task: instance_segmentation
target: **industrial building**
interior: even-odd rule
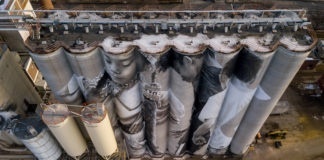
[[[278,103],[291,82],[301,93],[317,97],[322,97],[324,73],[322,60],[324,56],[321,37],[324,26],[320,19],[324,2],[284,1],[264,2],[256,0],[211,1],[195,0],[156,0],[147,2],[138,0],[5,0],[0,2],[0,159],[171,159],[214,159],[231,155],[239,159],[248,153],[263,125],[276,106],[287,103]],[[277,148],[282,143],[276,142]]]

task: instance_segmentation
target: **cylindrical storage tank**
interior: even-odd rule
[[[66,105],[64,104],[54,104],[52,105],[46,106],[46,107],[43,112],[42,117],[43,120],[48,127],[52,133],[56,138],[60,144],[67,154],[75,159],[78,159],[86,152],[87,148],[86,142],[83,137],[78,127],[73,118],[69,115],[69,111]]]
[[[207,47],[204,45],[204,41],[209,38],[208,37],[199,33],[196,37],[191,37],[183,35],[179,35],[172,40],[173,47],[170,51],[170,55],[168,58],[170,65],[169,99],[170,107],[168,137],[168,150],[170,155],[179,157],[183,156],[186,150],[189,133],[190,126],[193,106],[194,104],[195,96],[194,92],[195,92],[196,85],[199,80],[199,74],[203,63],[204,53]]]
[[[216,35],[215,37],[206,41],[206,45],[209,45],[210,48],[204,53],[205,55],[200,77],[198,88],[196,92],[195,102],[194,107],[191,123],[189,145],[189,150],[192,154],[201,156],[206,154],[211,135],[222,104],[224,98],[228,88],[228,83],[232,75],[236,60],[241,47],[239,43],[239,38],[234,35],[228,36]]]
[[[239,54],[235,67],[233,75],[230,82],[229,87],[222,105],[220,113],[215,126],[209,147],[209,152],[212,154],[225,154],[230,143],[234,135],[255,92],[269,64],[274,53],[271,46],[273,39],[273,35],[267,35],[263,37],[249,37],[245,39],[241,40],[241,44],[245,45],[249,48],[244,48]],[[265,41],[269,42],[265,44],[259,42],[263,42]]]
[[[59,48],[59,49],[51,53],[38,54],[34,53],[30,53],[37,66],[41,72],[49,86],[54,93],[56,99],[62,103],[75,104],[82,104],[82,96],[77,83],[73,76],[73,73],[71,69],[64,53],[64,48]]]
[[[163,66],[161,62],[163,60],[165,60],[170,49],[168,36],[164,34],[160,34],[158,35],[144,35],[139,39],[134,41],[137,46],[139,46],[140,51],[145,58],[147,62],[147,66],[145,66],[146,69],[141,72],[141,81],[143,88],[142,90],[144,98],[143,104],[144,106],[142,110],[144,114],[146,142],[149,153],[151,157],[160,158],[165,154],[167,148],[168,130],[168,121],[169,109],[168,100],[169,78],[169,71],[168,66]]]
[[[103,157],[105,159],[109,159],[109,157],[113,154],[118,151],[117,145],[113,130],[110,123],[107,112],[102,105],[103,104],[92,104],[87,106],[83,109],[81,113],[82,117],[82,120],[91,139],[93,144],[94,144],[95,148],[99,155]]]
[[[51,135],[46,127],[46,126],[39,117],[30,117],[22,119],[21,119],[17,121],[12,129],[13,132],[32,153],[40,160],[55,160],[59,159],[62,153],[61,149],[56,141]]]
[[[102,46],[104,50],[102,53],[104,60],[105,64],[105,68],[109,76],[108,82],[108,90],[110,97],[113,97],[113,102],[116,115],[118,116],[119,126],[121,128],[126,145],[127,151],[130,158],[139,158],[144,155],[146,150],[145,141],[144,125],[142,113],[142,108],[143,108],[141,87],[140,74],[143,65],[142,56],[135,49],[133,42],[127,41],[119,41],[109,37],[103,41]]]
[[[231,143],[230,151],[236,154],[242,155],[241,154],[245,153],[266,120],[282,95],[295,75],[305,59],[310,52],[308,51],[298,52],[294,52],[287,49],[283,47],[279,47],[276,52],[261,82],[259,87],[254,96],[249,106]]]
[[[75,74],[77,81],[80,87],[87,102],[102,102],[106,96],[106,92],[102,90],[107,86],[105,86],[104,75],[104,66],[101,55],[98,48],[96,48],[89,52],[85,53],[70,53],[66,52],[67,57],[69,62],[72,69]]]

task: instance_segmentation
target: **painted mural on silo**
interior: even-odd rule
[[[292,50],[300,49],[300,45],[294,43],[293,38],[285,36],[279,42],[291,47],[287,49],[277,48],[276,38],[283,36],[278,34],[250,34],[246,34],[237,34],[215,35],[211,37],[201,34],[188,36],[180,34],[171,35],[157,34],[152,35],[138,34],[126,41],[121,38],[108,37],[98,46],[86,49],[84,53],[68,48],[55,51],[54,56],[46,56],[45,60],[40,59],[38,53],[35,61],[43,67],[42,72],[46,72],[45,77],[54,93],[62,88],[69,92],[77,88],[81,90],[87,102],[102,102],[106,108],[116,137],[118,146],[125,145],[129,158],[138,158],[147,156],[158,159],[164,157],[166,153],[178,158],[188,154],[194,155],[205,156],[208,150],[213,154],[224,154],[232,140],[232,149],[235,145],[250,144],[242,141],[245,135],[240,134],[249,130],[254,135],[255,128],[248,128],[254,125],[249,121],[242,130],[240,126],[246,118],[241,121],[251,101],[259,97],[268,98],[275,98],[259,83],[264,75],[267,68],[275,52],[293,57],[303,54]],[[275,65],[282,66],[286,57],[281,56],[282,61]],[[75,77],[73,85],[69,84],[71,77]],[[243,138],[232,138],[239,133]],[[299,68],[294,63],[292,68]],[[69,97],[73,95],[68,94],[63,96]],[[61,67],[68,68],[64,71]],[[278,86],[283,85],[278,81]],[[252,113],[262,112],[258,110]]]
[[[43,75],[50,88],[54,94],[56,99],[61,103],[74,104],[81,104],[83,101],[83,97],[76,80],[73,75],[73,72],[69,64],[65,55],[65,51],[62,47],[50,53],[44,53],[40,54],[36,53],[30,53],[37,66]]]
[[[281,46],[277,49],[275,54],[254,96],[233,139],[231,143],[230,151],[235,154],[241,154],[245,153],[264,123],[274,107],[295,75],[305,59],[310,52],[310,50],[316,41],[313,37],[304,32],[297,32],[293,33],[288,33],[280,39]]]
[[[205,48],[203,44],[204,40],[208,38],[200,33],[196,37],[192,37],[181,35],[178,36],[172,40],[174,47],[169,53],[168,61],[170,70],[170,91],[169,95],[170,109],[170,113],[168,135],[168,152],[173,156],[182,156],[186,150],[189,133],[191,116],[194,103],[195,95],[195,90],[199,82],[199,76],[203,61]]]
[[[273,35],[268,34],[262,37],[249,37],[241,40],[241,43],[249,47],[242,49],[238,56],[233,75],[230,82],[228,91],[224,100],[211,140],[209,148],[210,153],[215,154],[225,154],[229,145],[244,114],[256,90],[271,59],[274,52],[271,51],[272,46],[271,46],[273,39]]]
[[[102,57],[100,53],[98,48],[94,47],[89,47],[88,52],[83,53],[73,52],[75,53],[67,52],[67,58],[74,73],[74,75],[83,94],[85,99],[88,103],[103,102],[104,100],[107,96],[107,85],[106,81],[109,75],[105,72]]]
[[[135,40],[135,42],[139,47],[141,52],[144,56],[148,62],[144,70],[140,73],[142,86],[142,92],[144,99],[144,106],[143,110],[145,123],[145,134],[146,142],[149,154],[153,157],[159,158],[163,157],[166,151],[167,147],[168,130],[169,106],[169,69],[164,62],[167,62],[168,54],[170,48],[167,35],[143,35],[139,40]]]
[[[102,46],[105,51],[103,55],[104,56],[105,68],[109,76],[108,83],[108,94],[113,97],[112,99],[122,132],[125,139],[127,149],[130,157],[133,158],[142,157],[145,152],[144,121],[143,123],[142,109],[143,107],[141,91],[139,79],[139,74],[142,69],[141,65],[142,65],[143,56],[137,52],[135,52],[133,47],[130,42],[124,41],[117,41],[111,38],[107,38],[103,41]]]
[[[237,55],[240,49],[239,43],[239,39],[235,35],[231,36],[224,36],[218,35],[213,38],[207,41],[207,43],[210,47],[210,49],[206,50],[203,65],[201,71],[200,79],[197,90],[196,94],[195,101],[191,123],[189,138],[189,150],[192,154],[197,155],[206,155],[207,149],[212,132],[222,104],[228,87],[228,83],[233,71]]]

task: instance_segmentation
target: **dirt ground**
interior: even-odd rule
[[[243,160],[324,160],[324,99],[311,97],[301,96],[292,88],[288,88],[282,98],[284,100],[288,100],[290,107],[287,113],[279,115],[272,115],[268,118],[261,131],[262,138],[258,142],[243,158]],[[275,140],[264,136],[267,132],[275,130],[284,130],[288,131],[285,139],[279,139]],[[280,148],[276,148],[273,141],[281,141],[282,145]]]

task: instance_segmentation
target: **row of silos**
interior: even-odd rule
[[[80,159],[82,156],[87,154],[88,150],[87,144],[73,118],[65,104],[52,104],[45,107],[41,118],[37,116],[31,116],[23,118],[17,116],[9,119],[5,116],[0,116],[1,137],[6,133],[6,145],[25,146],[33,153],[36,158],[42,160],[59,159],[64,151],[71,157],[74,159]],[[82,121],[98,154],[104,159],[108,159],[118,151],[114,135],[109,121],[107,112],[102,104],[93,104],[83,107],[81,113],[82,117]],[[18,151],[18,149],[11,149],[7,151]],[[3,145],[3,140],[1,139],[1,145]],[[9,125],[11,127],[7,129]]]
[[[66,50],[60,47],[59,49],[50,53],[42,54],[30,53],[39,69],[42,73],[50,88],[53,92],[56,99],[61,103],[72,104],[80,104],[84,101],[83,96],[87,103],[103,102],[105,96],[105,82],[101,81],[104,76],[104,66],[101,55],[98,48],[95,48],[86,53],[80,52],[71,53]]]
[[[237,58],[237,56],[241,49],[238,43],[239,39],[235,36],[230,37],[226,36],[219,35],[209,40],[210,47],[209,50],[205,55],[201,73],[200,77],[200,81],[196,93],[196,101],[195,101],[193,114],[191,122],[190,135],[191,139],[188,140],[189,146],[189,151],[196,155],[203,155],[207,153],[207,149],[210,142],[210,138],[213,132],[217,118],[221,109],[224,98],[228,89],[228,84],[232,76],[235,65]],[[224,42],[229,42],[226,44],[222,43]]]
[[[51,53],[43,54],[36,54],[30,53],[37,66],[48,84],[54,95],[57,100],[62,103],[73,104],[82,104],[82,95],[75,78],[74,78],[72,70],[68,62],[65,54],[65,50],[63,48],[59,48],[59,49]]]
[[[45,107],[42,116],[43,120],[64,150],[67,154],[75,159],[79,159],[82,155],[86,153],[87,149],[86,141],[83,136],[70,112],[65,104],[54,104]],[[108,118],[108,114],[103,105],[99,103],[100,104],[91,104],[83,107],[81,111],[81,118],[84,125],[97,152],[102,158],[107,159],[113,154],[117,151],[117,145],[110,122]]]
[[[253,96],[256,91],[261,80],[269,64],[274,53],[273,49],[275,44],[270,43],[274,41],[272,36],[265,35],[264,37],[249,37],[240,41],[248,47],[241,50],[238,56],[238,61],[236,62],[234,71],[223,103],[222,108],[218,116],[213,133],[210,144],[210,153],[215,154],[225,154],[229,145],[244,114]],[[260,39],[265,39],[270,42],[265,44],[257,43]]]
[[[279,47],[276,51],[271,62],[268,67],[264,76],[243,118],[231,143],[230,150],[232,153],[241,155],[246,152],[250,145],[253,141],[255,136],[259,131],[269,115],[295,75],[316,42],[316,39],[313,39],[308,45],[306,44],[303,45],[298,43],[296,39],[291,36],[283,36],[280,41],[285,47]]]
[[[171,38],[165,35],[143,35],[141,39],[133,41],[119,41],[109,36],[101,45],[102,48],[96,48],[86,53],[64,53],[67,64],[75,75],[75,79],[87,101],[101,101],[107,96],[113,107],[115,115],[109,115],[117,117],[112,124],[120,129],[123,134],[130,157],[141,157],[145,152],[145,145],[152,157],[162,157],[165,152],[175,156],[182,156],[187,150],[196,155],[203,155],[207,153],[207,147],[212,154],[223,154],[227,149],[229,145],[234,146],[235,138],[241,132],[240,125],[244,125],[245,120],[258,93],[263,90],[262,85],[269,73],[276,56],[280,55],[283,46],[278,48],[278,41],[274,35],[270,34],[259,36],[254,36],[241,37],[237,35],[216,35],[213,39],[199,33],[194,37],[181,35]],[[284,45],[287,40],[283,39],[279,44]],[[90,87],[94,88],[95,94],[88,90]],[[306,55],[297,60],[303,61]],[[102,83],[101,88],[97,86],[98,82]],[[275,93],[279,98],[281,93]],[[292,65],[290,68],[299,69]],[[251,142],[244,142],[246,146]],[[251,132],[250,137],[254,137]]]

